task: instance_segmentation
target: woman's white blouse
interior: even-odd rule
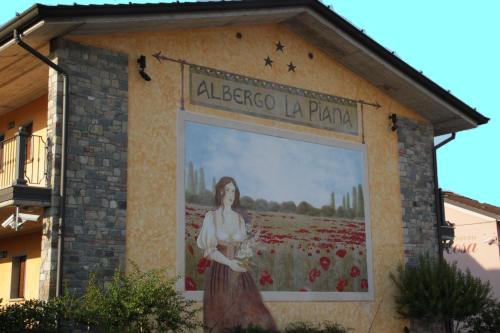
[[[197,244],[199,248],[204,250],[204,257],[208,256],[217,249],[217,245],[221,242],[225,243],[230,242],[242,242],[246,237],[246,232],[245,223],[242,217],[236,212],[237,219],[225,220],[222,216],[222,207],[216,210],[207,212],[204,219],[202,227],[197,239]]]

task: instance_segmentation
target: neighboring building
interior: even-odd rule
[[[500,226],[500,207],[477,201],[452,192],[444,192],[445,217],[447,221],[453,224],[455,228],[455,237],[453,245],[444,254],[445,259],[450,262],[456,262],[458,267],[463,270],[469,269],[473,275],[479,277],[484,281],[489,281],[496,298],[500,300],[500,248],[499,244]]]
[[[0,28],[0,134],[4,135],[0,197],[0,216],[12,225],[29,218],[18,230],[0,227],[0,296],[4,304],[30,298],[50,298],[67,285],[70,291],[82,292],[92,271],[108,280],[116,268],[130,269],[132,261],[142,270],[166,267],[185,277],[179,287],[189,297],[199,301],[210,264],[198,247],[210,246],[195,240],[212,206],[215,184],[220,177],[232,175],[240,186],[246,228],[262,232],[252,259],[259,264],[250,271],[279,327],[296,320],[318,321],[331,320],[365,333],[373,323],[372,332],[401,332],[408,323],[394,314],[393,284],[387,275],[401,263],[414,264],[420,253],[438,254],[433,151],[433,137],[484,125],[489,120],[443,89],[316,0],[270,0],[156,4],[45,6],[37,4]],[[69,91],[64,90],[64,77],[69,78]],[[58,64],[49,68],[47,59]]]

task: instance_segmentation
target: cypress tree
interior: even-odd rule
[[[198,186],[199,180],[198,169],[195,168],[194,171],[194,192],[192,193],[198,194],[199,184]]]
[[[192,162],[190,160],[188,166],[187,186],[187,191],[194,194],[195,192],[195,184],[194,167]]]
[[[356,186],[353,186],[352,189],[352,216],[355,217],[359,216],[358,213],[358,205],[357,190]]]
[[[201,167],[199,171],[199,189],[198,193],[204,193],[206,191],[205,176],[203,167]]]
[[[357,196],[358,196],[357,202],[358,206],[359,217],[363,218],[365,217],[364,206],[364,202],[363,189],[361,184],[358,184]]]
[[[336,210],[335,193],[333,192],[331,192],[331,200],[330,207],[331,205],[332,216],[335,216],[336,214]]]

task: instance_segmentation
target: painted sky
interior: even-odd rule
[[[242,196],[247,195],[254,199],[262,198],[279,202],[293,201],[297,204],[301,201],[306,201],[317,207],[330,204],[330,194],[335,191],[338,205],[344,193],[351,192],[352,187],[362,183],[363,175],[362,164],[362,153],[358,151],[300,141],[209,125],[187,122],[185,130],[185,155],[186,163],[191,160],[196,168],[204,167],[206,186],[212,184],[212,178],[218,179],[223,176],[232,176],[238,184]]]
[[[438,151],[439,179],[441,187],[478,200],[500,206],[500,178],[498,170],[500,163],[500,108],[496,103],[499,87],[500,67],[497,62],[500,57],[500,45],[497,41],[500,30],[500,21],[497,16],[500,11],[500,1],[494,0],[471,1],[439,0],[402,1],[398,0],[327,0],[325,4],[332,5],[332,9],[355,25],[416,69],[421,70],[426,76],[491,119],[489,123],[479,128],[458,133],[456,139]],[[34,4],[34,0],[0,1],[0,22],[4,23],[15,17],[15,12],[22,12]],[[101,3],[128,3],[128,1],[105,0],[77,0],[78,4]],[[73,4],[75,0],[40,0],[45,4]],[[135,0],[134,3],[153,3],[159,1],[151,0]]]

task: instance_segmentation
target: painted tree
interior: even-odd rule
[[[357,210],[357,202],[358,198],[357,194],[357,190],[356,186],[353,186],[352,189],[352,213],[352,217],[358,217]]]
[[[358,184],[357,196],[358,196],[357,202],[357,206],[358,216],[362,218],[366,217],[365,216],[364,207],[364,202],[363,189],[361,184]]]
[[[193,194],[194,193],[198,194],[198,169],[194,168],[194,190]]]
[[[199,194],[206,192],[205,176],[203,167],[201,167],[199,171],[199,175],[198,184],[199,188],[198,189],[198,193],[201,193]]]
[[[191,193],[195,193],[195,182],[194,167],[192,162],[190,160],[188,166],[187,186],[187,191]]]
[[[212,180],[212,185],[211,189],[213,193],[215,193],[216,181],[215,177],[213,177]]]
[[[335,193],[333,192],[331,192],[331,203],[330,201],[331,211],[332,215],[330,216],[335,216],[336,214],[336,210]]]

